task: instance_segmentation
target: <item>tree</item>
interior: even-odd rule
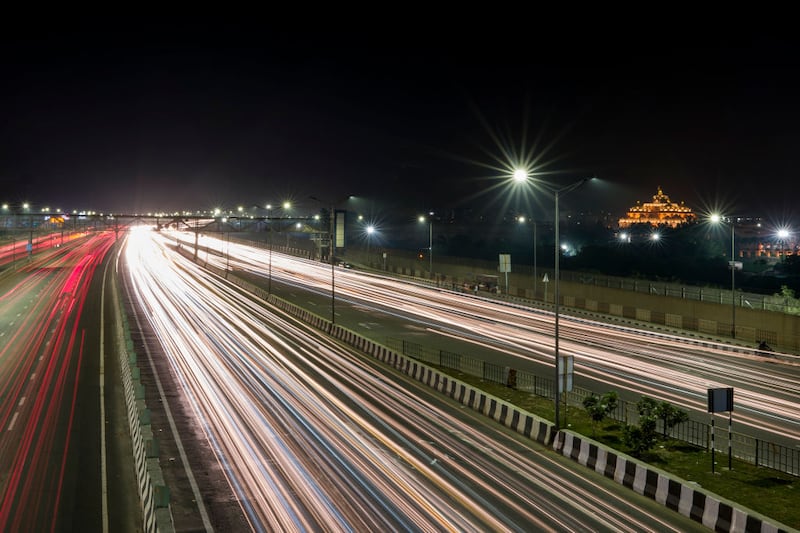
[[[586,397],[583,401],[583,405],[592,419],[593,438],[595,436],[596,430],[596,424],[602,422],[606,416],[612,412],[617,406],[618,394],[614,391],[609,391],[598,397],[593,394]]]
[[[688,421],[689,417],[687,412],[676,407],[666,402],[661,402],[658,406],[655,414],[663,421],[663,438],[667,439],[667,432],[675,426],[683,422]]]
[[[689,420],[688,413],[664,401],[660,402],[654,399],[647,397],[643,397],[637,403],[637,407],[640,417],[649,417],[655,420],[660,419],[663,423],[663,438],[667,438],[667,431],[678,424]]]
[[[639,418],[639,426],[631,425],[627,425],[624,430],[623,437],[623,443],[630,449],[630,453],[636,457],[640,457],[647,451],[653,448],[657,442],[656,423],[655,417],[646,415]]]

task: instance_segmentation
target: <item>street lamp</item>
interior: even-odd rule
[[[428,220],[429,226],[429,276],[431,277],[433,276],[432,261],[432,228],[433,220],[432,218],[434,213],[430,211]],[[425,223],[427,218],[423,215],[418,217],[419,223]]]
[[[537,180],[537,183],[553,193],[555,211],[554,215],[555,251],[555,266],[554,270],[555,284],[554,307],[554,352],[555,356],[554,375],[554,403],[555,411],[554,430],[559,431],[560,417],[559,408],[561,379],[560,370],[559,335],[559,320],[560,276],[559,272],[561,251],[559,229],[560,225],[559,206],[559,199],[561,195],[575,190],[595,177],[587,177],[561,188],[554,188],[549,184]],[[528,180],[528,172],[523,169],[516,169],[513,175],[513,179],[518,182],[524,182]]]
[[[331,326],[333,326],[335,322],[335,261],[334,257],[335,253],[336,225],[336,208],[337,202],[331,202],[329,216],[330,220],[329,239],[329,258],[331,270]],[[309,196],[309,198],[323,205],[328,205],[315,196]],[[342,201],[352,198],[352,196],[348,195]]]
[[[272,295],[271,294],[271,277],[272,255],[272,234],[273,230],[272,225],[272,220],[271,215],[272,207],[271,203],[266,205],[269,235],[268,254],[269,259],[268,278],[268,294]]]
[[[776,231],[775,235],[777,242],[779,245],[778,254],[784,257],[789,248],[789,243],[787,242],[791,235],[791,234],[788,228],[780,228]]]
[[[731,258],[730,262],[731,276],[731,286],[732,314],[731,337],[735,339],[735,319],[736,309],[735,286],[735,238],[734,223],[732,219],[729,219],[728,223],[731,231]],[[722,216],[716,213],[711,215],[710,219],[713,224],[726,224]]]
[[[533,292],[533,298],[536,299],[538,286],[537,285],[538,281],[537,264],[537,225],[536,221],[532,219],[531,221],[533,226]],[[519,216],[517,220],[520,224],[524,224],[526,221],[526,216]]]
[[[367,242],[367,262],[369,265],[370,261],[370,256],[369,258],[371,240],[372,236],[375,231],[375,227],[374,226],[370,224],[370,225],[366,226],[365,230]]]

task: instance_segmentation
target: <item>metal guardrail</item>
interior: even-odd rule
[[[408,340],[388,338],[386,344],[388,348],[409,357],[444,368],[457,371],[495,383],[550,399],[554,398],[553,379],[529,372],[493,364],[458,353],[430,348]],[[800,450],[735,432],[731,436],[731,448],[733,456],[743,461],[800,477]],[[711,425],[694,419],[677,425],[664,432],[663,423],[659,419],[656,431],[673,439],[710,450],[711,442]],[[635,403],[621,399],[609,418],[630,425],[638,424],[639,414]],[[567,404],[574,407],[582,407],[582,400],[591,394],[601,394],[578,386],[564,395]],[[714,442],[716,451],[728,453],[728,430],[723,427],[715,427]]]

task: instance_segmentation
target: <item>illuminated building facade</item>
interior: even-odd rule
[[[680,204],[672,202],[659,186],[657,190],[657,194],[652,197],[652,201],[641,204],[638,201],[636,206],[630,208],[625,218],[620,218],[618,224],[620,228],[627,228],[635,224],[648,224],[652,226],[665,226],[676,227],[679,225],[695,221],[696,217],[691,208],[685,206],[682,201]]]

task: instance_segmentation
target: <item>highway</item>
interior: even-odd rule
[[[707,420],[707,388],[730,387],[735,388],[735,422],[737,431],[761,436],[771,441],[793,446],[800,440],[800,359],[766,357],[755,350],[735,352],[723,344],[701,346],[676,335],[648,332],[562,315],[560,322],[560,353],[575,357],[576,382],[598,392],[617,389],[623,397],[634,398],[645,395],[666,401],[686,409],[695,420]],[[483,298],[448,290],[423,287],[385,276],[368,275],[337,267],[335,274],[336,295],[341,301],[368,311],[372,315],[373,329],[389,329],[392,317],[415,324],[418,331],[425,332],[424,341],[452,351],[468,354],[478,353],[494,363],[537,372],[550,377],[553,358],[553,312],[509,304],[498,299]],[[198,244],[213,251],[202,256],[219,269],[228,268],[262,277],[268,275],[267,261],[271,262],[271,281],[302,291],[317,293],[318,314],[325,316],[323,299],[330,294],[331,275],[330,266],[273,252],[270,261],[268,251],[204,235]],[[194,246],[194,235],[186,233],[175,236],[188,248]]]
[[[408,531],[529,531],[533,530],[664,531],[702,530],[699,525],[568,461],[376,363],[256,300],[175,252],[175,237],[145,229],[131,232],[125,245],[123,270],[129,293],[161,348],[188,404],[253,530]],[[317,267],[310,264],[299,273],[312,285]],[[263,272],[263,249],[250,266]],[[295,268],[288,257],[275,270]],[[361,282],[354,274],[351,291]],[[242,265],[248,262],[242,249]]]
[[[71,240],[62,246],[45,249],[49,238],[36,245],[38,253],[29,258],[6,257],[6,263],[13,263],[12,275],[4,274],[0,299],[0,494],[0,531],[45,531],[72,530],[75,522],[93,531],[100,525],[100,416],[98,412],[96,338],[97,322],[87,317],[87,308],[97,306],[87,298],[94,275],[114,240],[113,233],[98,233]],[[89,504],[79,494],[97,494]]]

